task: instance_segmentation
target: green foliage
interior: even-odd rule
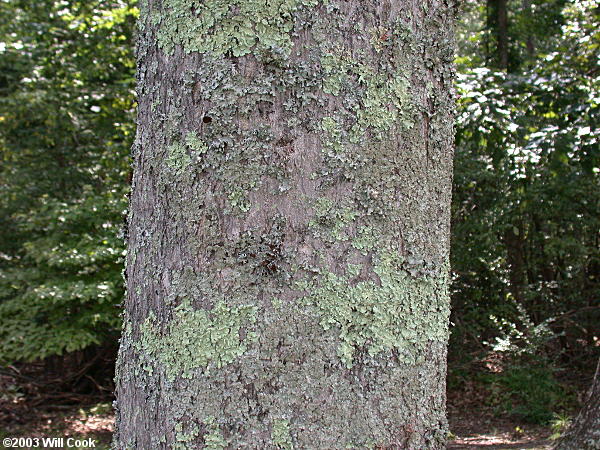
[[[121,230],[127,202],[128,154],[133,134],[133,80],[134,62],[131,46],[131,35],[137,11],[132,2],[117,0],[106,2],[51,1],[41,2],[9,0],[1,3],[0,42],[0,155],[2,162],[0,175],[0,361],[33,360],[115,340],[119,328],[118,305],[124,292],[121,273],[124,251]]]
[[[531,1],[532,9],[524,9],[525,2],[509,2],[509,71],[494,71],[493,34],[485,20],[485,10],[473,2],[467,2],[460,47],[458,87],[459,91],[452,226],[453,311],[450,353],[461,363],[449,375],[449,386],[459,387],[471,375],[464,348],[474,348],[479,354],[492,352],[500,361],[493,372],[479,377],[491,392],[489,400],[499,414],[511,415],[532,423],[546,423],[573,403],[570,395],[554,376],[557,364],[597,361],[595,342],[600,311],[600,249],[597,238],[600,227],[600,175],[599,128],[600,78],[596,67],[600,56],[599,1]]]
[[[507,0],[508,24],[508,56],[509,70],[513,71],[530,64],[534,64],[541,54],[546,54],[554,49],[558,41],[562,40],[561,27],[564,23],[565,18],[563,11],[566,4],[573,3],[566,0]],[[498,23],[488,19],[488,14],[492,13],[486,2],[478,0],[464,0],[461,4],[461,10],[457,32],[459,48],[457,62],[462,70],[477,67],[491,67],[496,65],[498,57],[495,53],[496,43],[495,28]]]
[[[492,347],[493,353],[500,361],[495,365],[501,370],[481,376],[492,392],[489,400],[499,414],[507,414],[531,423],[546,424],[554,417],[573,405],[572,395],[558,382],[554,375],[556,362],[544,351],[556,336],[549,327],[549,320],[536,325],[522,306],[515,303],[516,316],[514,320],[500,319],[492,316],[498,335],[494,342],[486,343]]]
[[[556,340],[552,351],[580,352],[592,357],[600,308],[600,251],[597,232],[600,227],[600,175],[599,128],[600,78],[596,67],[600,55],[599,6],[597,1],[532,3],[540,27],[530,31],[536,33],[536,52],[521,64],[513,63],[510,73],[496,72],[484,66],[485,56],[462,58],[458,85],[459,103],[453,208],[452,265],[455,274],[453,282],[454,323],[453,342],[455,347],[469,341],[493,341],[512,327],[512,342],[525,349],[538,331],[560,337],[560,347]],[[511,43],[523,42],[520,10],[511,10],[509,17],[512,21]],[[538,353],[547,351],[550,343],[535,347]],[[460,47],[473,49],[473,43],[468,40]],[[471,17],[471,30],[476,28],[476,15]],[[575,319],[578,326],[568,326]]]
[[[530,362],[526,365],[512,365],[506,368],[500,373],[486,374],[482,378],[492,393],[488,399],[491,405],[495,406],[498,413],[507,414],[528,422],[541,424],[548,423],[554,416],[554,410],[564,404],[565,393],[563,389],[553,376],[550,368]]]
[[[555,415],[551,422],[552,435],[550,437],[551,440],[555,440],[560,439],[565,432],[569,429],[572,423],[572,419],[568,416],[563,414],[555,414]]]

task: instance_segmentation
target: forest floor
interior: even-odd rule
[[[550,426],[524,424],[505,418],[501,418],[486,414],[476,410],[458,412],[449,410],[449,421],[451,434],[447,449],[487,449],[491,450],[510,449],[551,449],[553,442],[550,438],[552,432]]]
[[[544,425],[532,424],[512,416],[499,414],[494,405],[494,395],[483,384],[470,380],[462,384],[460,389],[449,390],[447,396],[447,410],[450,432],[450,439],[448,443],[448,449],[486,449],[490,450],[511,449],[551,449],[553,442],[551,438],[553,431],[550,424]]]

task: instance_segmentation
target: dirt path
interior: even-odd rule
[[[552,442],[549,438],[551,434],[550,427],[520,424],[510,420],[496,417],[484,408],[472,408],[468,410],[459,410],[450,405],[448,409],[450,428],[453,438],[448,445],[448,449],[487,449],[491,450],[510,449],[528,449],[551,450]]]

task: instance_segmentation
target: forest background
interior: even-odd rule
[[[600,160],[599,141],[600,66],[600,2],[596,0],[468,0],[461,3],[457,39],[457,105],[455,169],[452,215],[452,311],[448,383],[451,420],[454,409],[484,410],[519,424],[553,424],[559,433],[577,410],[592,378],[600,352]],[[112,400],[114,362],[120,330],[120,304],[123,297],[124,225],[131,174],[129,153],[135,129],[135,61],[133,44],[138,10],[134,1],[0,0],[0,435],[29,424],[32,408],[66,410]],[[100,413],[111,414],[107,405]]]

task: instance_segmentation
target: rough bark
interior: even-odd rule
[[[452,96],[453,22],[449,2],[441,0],[363,1],[272,0],[197,1],[187,0],[150,0],[142,4],[138,48],[138,124],[128,225],[127,288],[123,333],[117,367],[117,417],[116,448],[381,448],[434,449],[446,447],[445,364],[449,308],[448,283],[449,220],[453,140]]]
[[[581,411],[566,434],[560,440],[555,450],[600,450],[600,361],[599,361],[594,379],[587,398]]]

